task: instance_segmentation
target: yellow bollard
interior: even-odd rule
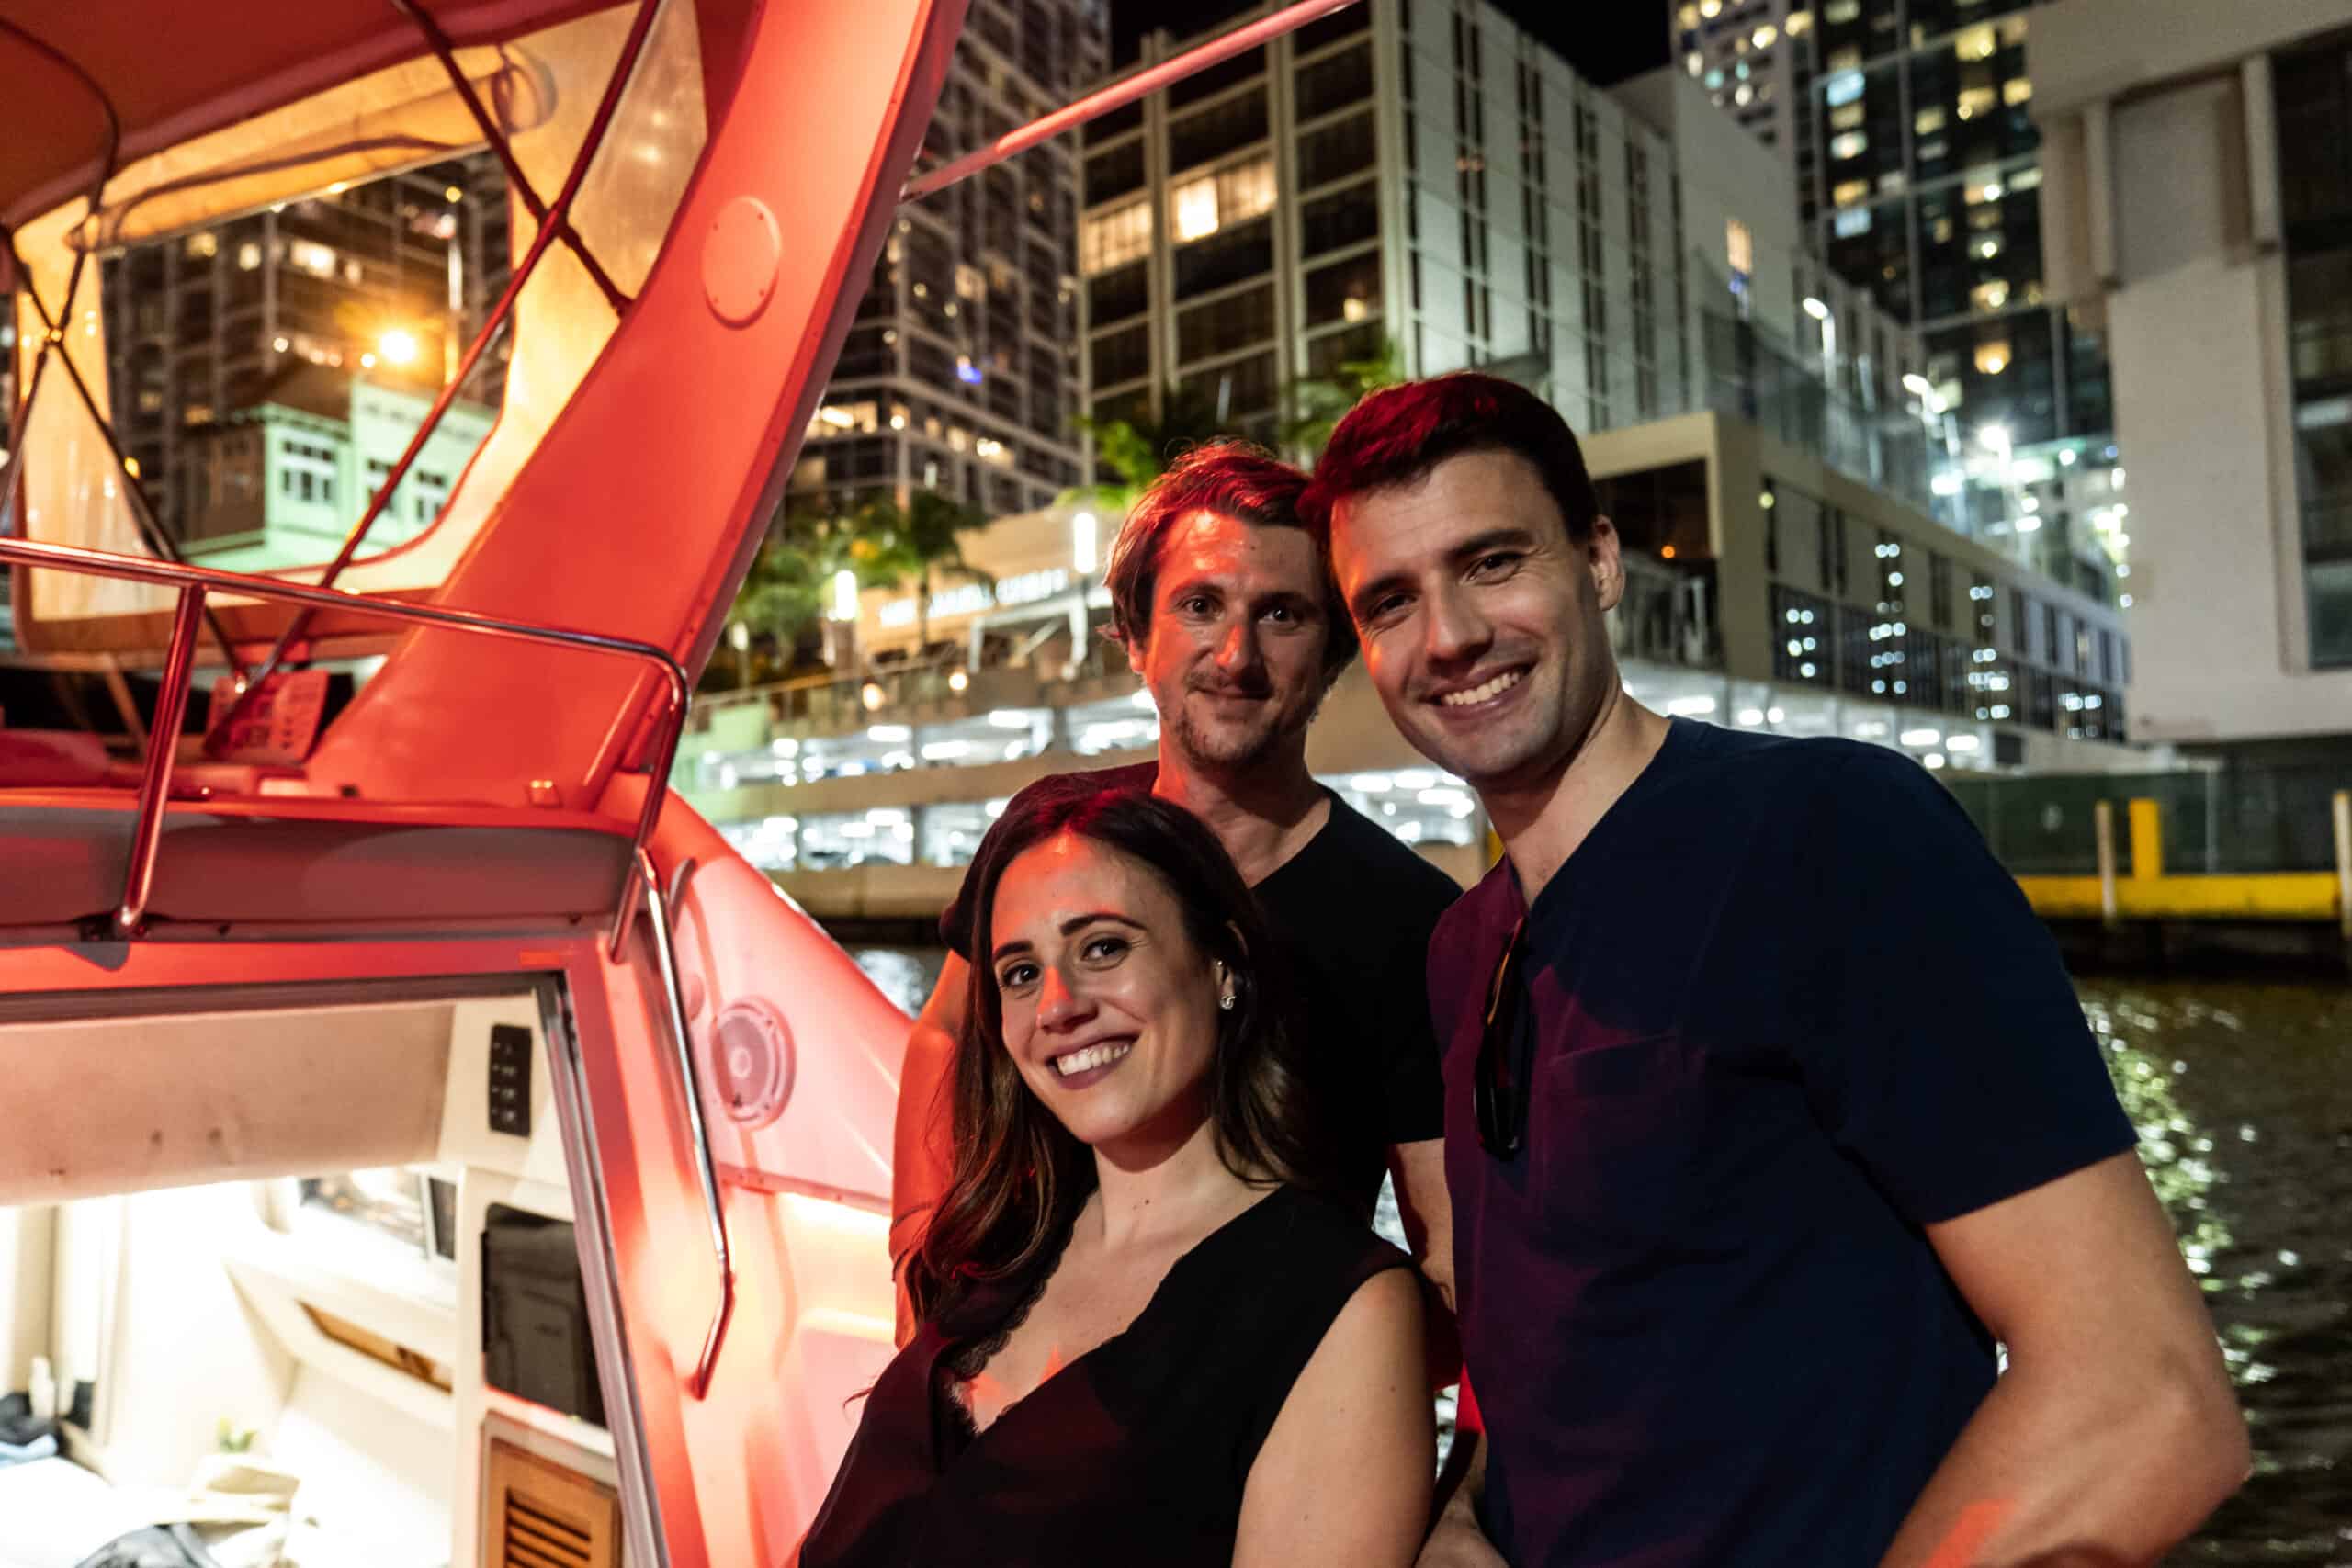
[[[2100,886],[2100,904],[2103,925],[2111,930],[2118,927],[2117,869],[2112,802],[2101,800],[2095,803],[2094,815],[2098,870]]]
[[[2352,791],[2339,790],[2332,795],[2332,816],[2338,890],[2339,929],[2346,942],[2352,944]]]
[[[2151,798],[2135,798],[2128,801],[2129,838],[2132,859],[2132,877],[2136,880],[2158,878],[2163,874],[2163,852],[2161,820],[2158,802]]]

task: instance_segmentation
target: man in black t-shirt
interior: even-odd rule
[[[1883,747],[1744,733],[1647,712],[1624,693],[1605,618],[1624,589],[1619,547],[1566,424],[1532,392],[1470,373],[1375,392],[1340,423],[1306,498],[1382,701],[1408,740],[1478,788],[1507,856],[1440,921],[1428,965],[1444,1055],[1447,1177],[1455,1217],[1459,1327],[1485,1435],[1456,1449],[1483,1472],[1447,1503],[1422,1568],[1847,1568],[2149,1562],[2187,1534],[2245,1474],[2246,1438],[2203,1309],[2051,940],[1951,796],[1910,759]]]
[[[1143,787],[1193,812],[1216,832],[1281,937],[1306,1024],[1311,1091],[1322,1118],[1340,1135],[1348,1179],[1369,1213],[1385,1167],[1393,1172],[1408,1235],[1425,1270],[1449,1297],[1453,1255],[1442,1158],[1442,1092],[1422,963],[1436,919],[1461,891],[1449,877],[1315,782],[1304,760],[1307,728],[1329,686],[1354,655],[1356,642],[1295,513],[1304,476],[1241,443],[1212,443],[1185,455],[1132,509],[1105,573],[1117,632],[1161,717],[1158,761],[1084,774],[1108,787]],[[913,1246],[950,1173],[945,1086],[967,1002],[973,915],[962,892],[940,921],[951,955],[911,1033],[901,1076],[894,1145],[893,1259]]]

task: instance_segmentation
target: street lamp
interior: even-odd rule
[[[418,341],[414,333],[405,328],[392,328],[380,335],[377,347],[382,358],[392,366],[404,367],[414,363],[420,352]]]

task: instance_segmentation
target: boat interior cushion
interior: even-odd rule
[[[447,922],[605,916],[616,908],[633,839],[624,825],[589,813],[373,806],[357,801],[266,800],[175,805],[165,814],[149,905],[150,919],[189,923],[302,923]],[[0,795],[0,926],[57,926],[110,912],[120,901],[136,815],[135,804],[119,794],[58,790],[36,805],[17,795]]]

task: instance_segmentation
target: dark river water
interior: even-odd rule
[[[2183,1564],[2312,1564],[2352,1568],[2352,987],[2338,984],[2100,978],[2078,985],[2086,1015],[2103,1043],[2120,1099],[2141,1133],[2141,1153],[2201,1283],[2253,1433],[2254,1476],[2169,1562]],[[856,948],[857,960],[889,996],[912,1011],[927,994],[940,958],[932,949]]]

